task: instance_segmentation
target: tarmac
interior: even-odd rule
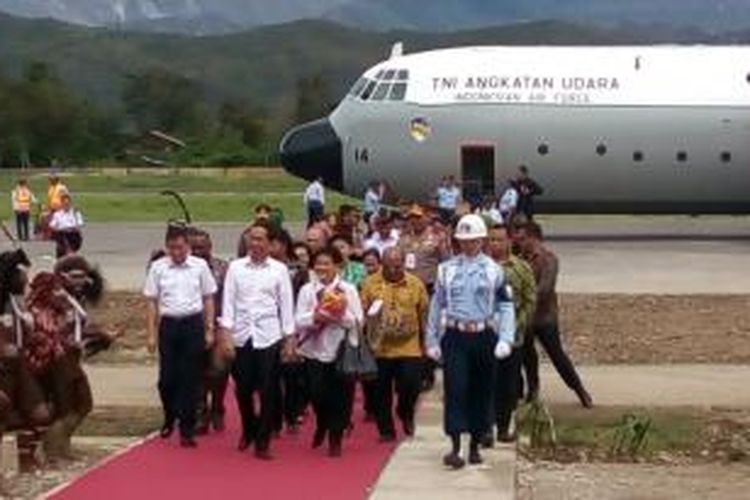
[[[750,217],[624,216],[550,216],[542,219],[550,247],[558,254],[561,264],[559,291],[572,293],[675,294],[750,294],[750,250]],[[84,234],[84,252],[91,260],[101,266],[110,289],[137,291],[142,287],[148,258],[152,250],[160,248],[163,242],[164,224],[106,224],[96,223],[86,226]],[[243,228],[242,224],[205,224],[212,235],[216,255],[228,258],[235,256],[239,235]],[[30,242],[25,245],[38,268],[50,267],[53,261],[53,245],[47,242]],[[291,227],[298,235],[301,231],[301,226],[297,224]],[[7,248],[9,243],[2,241],[0,248]]]

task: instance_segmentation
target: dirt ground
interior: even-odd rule
[[[612,407],[596,407],[592,412],[573,407],[552,407],[558,433],[558,448],[550,454],[551,461],[539,457],[545,453],[530,453],[521,446],[517,463],[517,499],[522,500],[670,500],[747,499],[750,488],[750,413],[746,410],[689,408],[679,409],[627,409]],[[610,455],[612,431],[616,429],[616,419],[624,412],[647,414],[652,418],[652,433],[644,453],[634,457],[622,456],[615,458]]]
[[[566,294],[561,297],[562,330],[566,345],[573,359],[579,364],[608,364],[735,363],[744,364],[750,362],[750,296],[742,295],[714,296],[598,295]],[[111,326],[124,328],[124,334],[111,351],[98,356],[94,362],[138,362],[150,359],[145,349],[144,326],[145,311],[143,301],[137,294],[117,292],[108,295],[99,309],[93,313],[96,320]]]
[[[52,466],[48,465],[42,469],[38,469],[5,479],[0,490],[0,498],[6,499],[17,499],[42,498],[45,493],[81,475],[88,469],[94,466],[105,458],[122,449],[124,445],[122,439],[103,439],[96,442],[88,442],[84,444],[74,444],[75,459]]]
[[[561,297],[563,333],[572,356],[578,363],[597,364],[621,363],[626,364],[708,363],[734,363],[745,364],[750,362],[750,296],[740,295],[715,296],[597,295],[584,295],[572,294]]]
[[[721,464],[683,465],[670,466],[643,464],[563,464],[548,462],[532,464],[521,459],[518,464],[517,495],[518,500],[725,500],[747,499],[750,489],[750,465],[742,464],[725,465]]]

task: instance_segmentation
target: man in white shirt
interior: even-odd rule
[[[371,217],[378,213],[380,209],[384,192],[383,184],[378,182],[372,182],[368,187],[365,193],[363,210],[365,223],[369,225]]]
[[[374,222],[375,232],[364,242],[364,250],[376,249],[382,257],[386,249],[397,246],[399,242],[399,232],[393,228],[393,220],[391,215],[382,210],[377,215]]]
[[[322,220],[325,210],[325,193],[321,178],[319,177],[309,184],[304,194],[303,199],[304,204],[307,211],[308,221],[308,227]]]
[[[220,322],[221,328],[233,337],[236,353],[232,374],[235,383],[236,397],[242,419],[243,430],[238,449],[243,452],[255,443],[255,456],[264,460],[271,459],[269,448],[278,398],[278,384],[280,356],[287,359],[293,356],[296,347],[294,336],[295,330],[292,286],[287,266],[269,257],[270,235],[268,226],[262,223],[255,223],[244,234],[249,255],[231,262],[225,282],[222,315]],[[254,400],[256,391],[260,397],[260,413],[256,414]]]
[[[505,225],[511,227],[518,207],[519,195],[515,181],[511,179],[508,181],[507,186],[500,199],[498,207]]]
[[[148,349],[152,352],[158,347],[160,360],[158,385],[165,418],[161,433],[162,438],[170,437],[174,429],[175,421],[179,420],[181,447],[194,448],[197,444],[194,438],[195,423],[202,369],[202,361],[206,349],[211,347],[214,341],[214,303],[213,296],[217,290],[217,285],[205,260],[190,255],[186,228],[173,226],[168,229],[166,237],[167,256],[153,262],[150,266],[143,293],[148,300],[147,317]]]
[[[66,193],[61,196],[62,207],[53,213],[49,226],[53,233],[54,240],[56,241],[56,256],[58,259],[70,254],[78,252],[82,245],[82,235],[81,230],[84,224],[83,218],[81,214],[72,204],[72,200],[69,194]]]

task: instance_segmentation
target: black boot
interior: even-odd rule
[[[458,434],[451,435],[452,449],[450,453],[446,454],[443,458],[443,462],[445,466],[455,470],[462,469],[465,465],[465,461],[460,455],[460,435]]]

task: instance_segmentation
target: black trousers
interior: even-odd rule
[[[182,318],[161,317],[159,331],[159,348],[160,362],[158,386],[166,422],[170,423],[179,420],[180,433],[184,437],[193,437],[195,428],[195,421],[203,368],[203,358],[205,350],[205,336],[203,315],[198,314]]]
[[[498,339],[492,329],[479,333],[464,333],[448,328],[441,342],[444,364],[444,427],[446,434],[453,435],[469,432],[474,439],[481,439],[489,429],[489,421],[487,417],[490,413],[493,396],[494,348]]]
[[[439,216],[443,224],[449,225],[453,220],[455,216],[455,209],[439,208],[438,211]]]
[[[336,362],[326,363],[315,360],[307,360],[305,364],[308,376],[309,390],[310,399],[316,416],[317,429],[327,431],[331,440],[340,439],[349,424],[352,401],[352,389],[354,381],[340,374],[336,368]]]
[[[375,412],[379,433],[384,436],[395,435],[395,431],[393,415],[393,400],[394,390],[397,396],[396,413],[402,422],[413,423],[416,405],[420,392],[423,361],[421,358],[398,358],[392,359],[378,358],[377,362],[378,366],[378,377],[376,383],[376,393]]]
[[[527,335],[523,348],[523,366],[527,381],[529,394],[538,394],[540,385],[539,378],[539,359],[534,343],[535,338],[539,340],[558,373],[568,387],[579,394],[584,390],[581,380],[572,362],[563,349],[558,325],[553,323],[533,328],[532,335]]]
[[[509,426],[513,412],[516,410],[518,401],[521,396],[521,380],[522,348],[514,348],[510,356],[502,360],[496,360],[495,365],[495,393],[493,423],[497,426],[498,432],[503,433],[508,431]]]
[[[54,232],[53,237],[56,243],[56,256],[58,259],[70,253],[76,253],[81,249],[83,241],[82,233],[78,230],[71,230],[69,231],[58,231]]]
[[[279,376],[280,354],[281,341],[266,348],[260,349],[254,349],[251,338],[245,345],[237,350],[234,364],[232,370],[232,376],[235,382],[235,393],[242,420],[242,429],[244,437],[255,442],[256,451],[264,451],[268,449],[274,425],[274,420],[279,402],[278,380]],[[254,398],[256,392],[259,396],[260,404],[260,411],[256,413]]]
[[[228,382],[229,374],[227,370],[219,371],[213,365],[213,354],[209,351],[204,352],[204,361],[202,377],[200,381],[199,393],[198,414],[199,426],[207,426],[212,416],[225,416],[225,411],[224,401]]]
[[[309,227],[318,222],[321,221],[324,215],[324,205],[319,201],[311,201],[307,203],[308,228]]]
[[[376,393],[377,389],[377,380],[368,379],[358,381],[361,385],[363,397],[363,408],[366,416],[376,416],[376,403],[377,397]],[[354,399],[355,385],[352,385],[352,402]]]
[[[280,376],[278,380],[276,389],[278,406],[275,408],[274,421],[274,430],[281,431],[285,422],[288,427],[297,425],[299,418],[304,412],[305,408],[308,403],[306,373],[304,363],[300,362],[293,363],[284,363],[280,365]]]
[[[17,236],[18,240],[23,241],[28,241],[30,233],[30,212],[15,212],[16,228]]]

